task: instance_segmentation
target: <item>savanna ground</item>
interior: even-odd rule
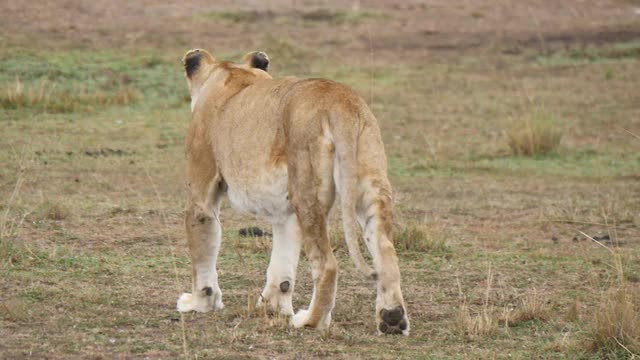
[[[41,2],[6,1],[0,5],[0,358],[413,358],[628,358],[640,352],[640,23],[639,1],[473,1],[343,2],[334,1],[206,2],[111,1],[98,3],[61,1]],[[411,337],[377,337],[374,322],[374,284],[358,276],[346,254],[339,225],[331,230],[341,268],[334,321],[329,332],[289,329],[284,318],[266,316],[253,306],[263,285],[270,247],[269,238],[239,238],[237,229],[254,225],[269,229],[266,223],[223,206],[223,233],[219,270],[226,309],[218,313],[179,315],[175,310],[176,296],[190,289],[190,268],[182,222],[185,202],[183,138],[189,119],[188,93],[179,60],[188,48],[208,48],[216,57],[238,61],[248,50],[265,50],[272,58],[271,74],[326,77],[352,85],[370,104],[382,127],[395,194],[396,239],[412,328]],[[294,308],[308,305],[312,285],[307,262],[301,261]],[[529,140],[550,146],[524,155]]]

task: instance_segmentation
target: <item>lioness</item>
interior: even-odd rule
[[[250,53],[241,65],[217,60],[205,50],[190,50],[183,58],[191,100],[192,118],[186,138],[186,172],[190,196],[185,222],[192,264],[193,281],[191,294],[183,293],[178,300],[177,307],[180,312],[197,311],[203,312],[223,308],[222,295],[218,283],[216,261],[221,241],[221,226],[219,220],[219,205],[225,194],[236,209],[256,214],[271,221],[273,229],[273,247],[264,289],[259,304],[292,317],[290,321],[294,327],[326,328],[330,325],[337,285],[337,265],[328,236],[328,216],[337,192],[340,196],[344,230],[349,252],[358,269],[377,281],[376,319],[379,333],[408,335],[409,321],[400,286],[400,275],[397,258],[392,242],[392,192],[387,176],[387,161],[377,121],[363,100],[350,88],[329,80],[288,78],[274,80],[265,70],[269,59],[264,53]],[[313,294],[308,310],[299,310],[294,316],[292,301],[297,267],[301,246],[310,260],[314,284]],[[356,221],[362,229],[366,245],[373,259],[375,272],[367,266],[359,250]]]

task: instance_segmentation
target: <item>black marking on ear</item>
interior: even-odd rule
[[[251,67],[260,69],[266,71],[267,71],[269,63],[269,59],[267,55],[265,53],[261,52],[254,52],[251,58]]]
[[[184,65],[187,77],[189,77],[189,78],[196,72],[199,67],[202,56],[202,55],[198,49],[194,51],[187,54],[184,61]]]
[[[213,292],[212,287],[205,287],[201,290],[207,295],[205,296],[212,296]]]

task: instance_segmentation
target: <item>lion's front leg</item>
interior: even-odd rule
[[[301,244],[301,237],[300,230],[296,216],[292,213],[283,224],[273,224],[273,243],[271,257],[267,272],[267,279],[265,287],[258,302],[258,306],[266,306],[268,310],[286,315],[293,315],[292,299]]]
[[[192,293],[183,293],[179,298],[177,304],[178,311],[183,312],[195,311],[202,312],[223,309],[222,295],[218,282],[216,263],[221,241],[221,227],[217,216],[218,210],[217,203],[211,210],[193,203],[186,212],[185,224],[187,232],[192,265]]]

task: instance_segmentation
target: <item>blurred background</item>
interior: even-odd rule
[[[0,302],[0,357],[247,358],[628,358],[640,352],[640,87],[640,2],[634,0],[532,1],[445,0],[385,1],[20,1],[6,0],[0,4]],[[227,308],[221,313],[179,315],[174,309],[177,296],[191,287],[190,267],[182,221],[185,202],[183,140],[190,117],[188,93],[180,59],[191,48],[205,48],[219,59],[240,62],[244,53],[258,49],[270,54],[272,76],[325,77],[350,85],[368,102],[381,125],[395,198],[395,238],[412,327],[410,338],[375,336],[373,284],[358,277],[347,257],[336,212],[331,235],[342,270],[332,330],[327,333],[288,329],[286,319],[265,315],[253,306],[263,285],[270,247],[270,237],[245,238],[237,230],[251,225],[270,231],[267,223],[223,205],[223,245],[219,263],[220,281]],[[311,291],[311,278],[306,261],[301,262],[293,307],[307,306]]]

